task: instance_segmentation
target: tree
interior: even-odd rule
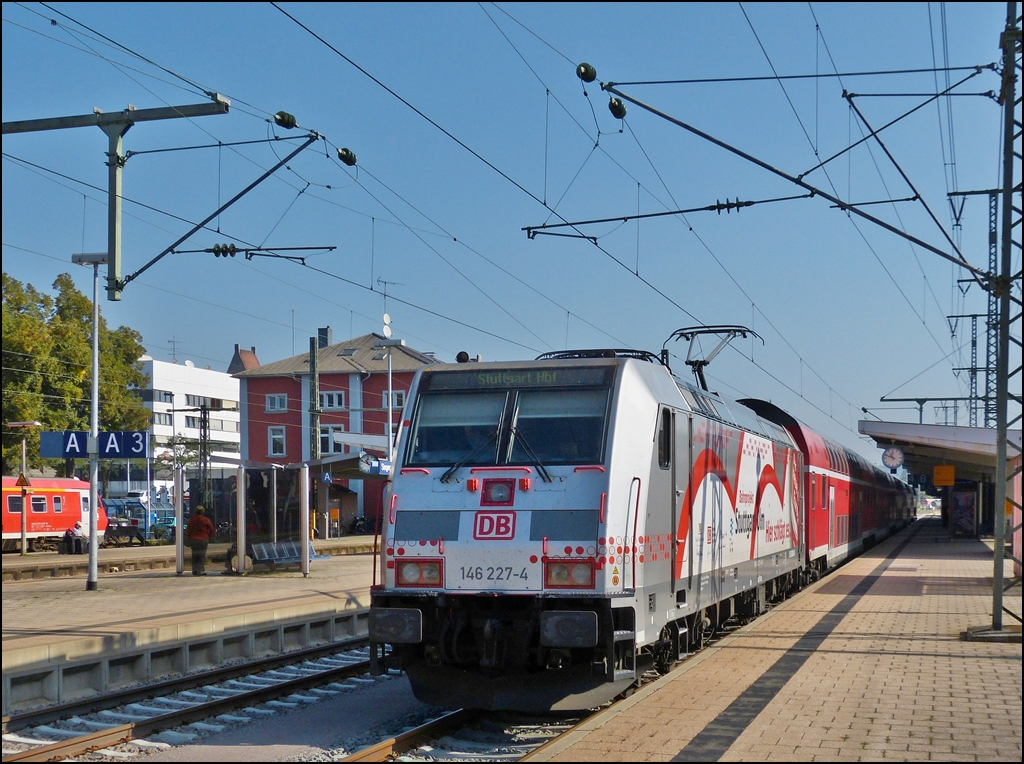
[[[39,292],[31,285],[24,286],[3,272],[3,421],[40,421],[44,430],[89,430],[91,408],[91,365],[92,301],[76,289],[69,274],[61,274],[54,282],[55,298]],[[149,430],[150,413],[143,404],[137,392],[149,385],[138,358],[145,352],[140,334],[124,326],[111,331],[101,317],[100,324],[100,430]],[[2,454],[4,474],[11,474],[20,462],[21,433],[4,429]],[[39,435],[36,427],[27,431],[30,466],[40,467],[44,462],[39,456]],[[74,464],[52,461],[46,462],[67,476]]]
[[[196,466],[199,462],[200,443],[198,439],[185,437],[183,434],[179,433],[172,436],[166,444],[167,448],[156,455],[154,459],[154,468],[156,476],[161,479],[170,479],[173,475],[173,469],[175,465],[187,467]]]

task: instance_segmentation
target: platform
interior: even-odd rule
[[[33,552],[25,556],[15,553],[4,554],[2,561],[2,582],[69,576],[85,576],[88,572],[88,555],[67,555],[54,552]],[[173,545],[152,543],[148,545],[103,547],[98,550],[98,573],[119,573],[129,571],[175,568],[175,553]],[[374,537],[370,535],[353,535],[315,541],[313,546],[319,554],[356,554],[371,553],[374,548]],[[227,543],[215,543],[210,545],[208,552],[208,563],[211,570],[225,566],[227,551],[231,545]],[[184,549],[187,560],[191,550]]]
[[[121,572],[100,572],[97,591],[86,591],[86,578],[80,575],[3,582],[3,714],[52,702],[61,702],[251,656],[267,655],[303,646],[337,641],[365,634],[372,569],[373,536],[354,536],[313,544],[319,553],[331,552],[332,558],[312,560],[308,579],[296,568],[245,575],[222,575],[223,562],[208,564],[209,576],[192,577],[187,563],[184,576],[176,576],[172,547],[100,550],[107,570],[119,568]],[[129,559],[167,560],[169,567],[135,572],[124,569]],[[46,564],[30,557],[4,562],[5,574],[9,566]]]
[[[991,625],[992,550],[979,540],[950,537],[936,517],[921,520],[681,665],[667,676],[604,713],[535,758],[553,761],[878,761],[883,760],[1020,761],[1022,753],[1022,652],[1019,620],[1003,616],[1017,642],[966,642],[961,635],[973,627]],[[1006,594],[1005,606],[1021,614],[1020,584]]]

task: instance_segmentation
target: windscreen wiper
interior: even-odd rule
[[[450,482],[451,477],[463,466],[480,454],[487,445],[494,445],[496,437],[496,432],[492,432],[484,439],[469,451],[466,456],[451,466],[440,478],[440,482],[446,483]]]
[[[517,427],[513,426],[510,431],[513,435],[522,446],[527,455],[536,467],[543,481],[549,483],[554,481],[539,458]]]

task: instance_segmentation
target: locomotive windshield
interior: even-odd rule
[[[562,369],[490,371],[478,373],[456,372],[437,372],[421,382],[405,464],[439,466],[444,465],[593,464],[602,463],[611,384],[614,366]]]
[[[575,391],[523,391],[519,392],[509,459],[510,463],[531,462],[530,449],[543,464],[571,463],[600,463],[607,401],[607,390]]]

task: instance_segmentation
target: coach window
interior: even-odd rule
[[[816,491],[816,478],[812,473],[811,478],[811,484],[810,497],[811,505],[810,509],[812,510],[816,509],[816,502],[817,498]]]
[[[8,512],[21,514],[23,505],[21,496],[13,495],[8,496]]]
[[[661,422],[658,434],[658,449],[659,467],[662,469],[668,469],[671,464],[671,442],[672,422],[671,411],[667,408],[662,410]]]
[[[59,496],[53,496],[53,509],[54,513],[61,513],[63,510],[63,497]]]
[[[46,496],[32,496],[31,501],[31,511],[34,513],[45,513],[47,510],[47,503]]]

